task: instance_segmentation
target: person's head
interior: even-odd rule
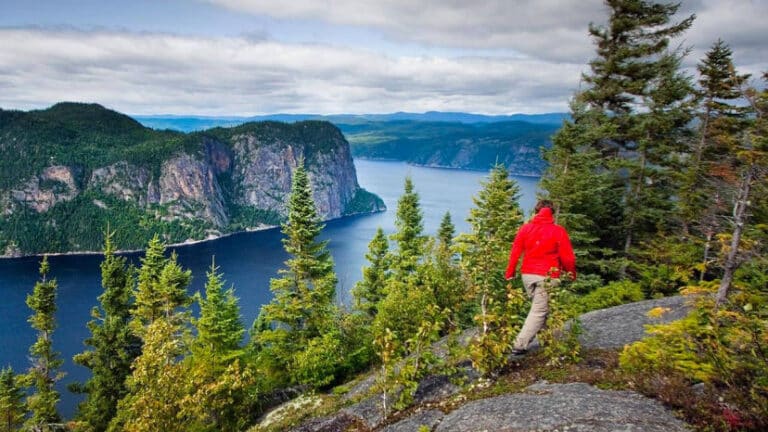
[[[549,208],[549,209],[554,211],[554,204],[549,200],[539,200],[536,204],[534,208],[534,212],[537,214],[544,208]]]

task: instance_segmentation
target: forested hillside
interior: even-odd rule
[[[504,163],[515,175],[541,175],[546,164],[541,157],[541,150],[551,147],[551,136],[560,128],[561,124],[537,124],[520,121],[490,122],[486,123],[424,122],[409,120],[382,122],[366,122],[355,124],[338,124],[351,144],[353,156],[362,158],[400,160],[415,164],[429,166],[481,170],[487,170],[496,163]]]
[[[326,122],[309,121],[292,124],[273,122],[249,123],[231,129],[219,128],[193,133],[151,130],[129,117],[94,104],[61,103],[45,110],[25,112],[0,110],[0,148],[4,155],[0,162],[0,251],[7,255],[99,249],[103,241],[102,230],[109,224],[118,231],[116,240],[124,248],[140,248],[157,232],[170,243],[204,239],[232,232],[278,224],[285,218],[285,198],[289,192],[291,174],[300,163],[308,165],[322,219],[382,209],[381,200],[359,187],[347,142],[337,128]]]

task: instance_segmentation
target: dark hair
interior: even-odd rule
[[[536,204],[534,209],[535,213],[539,213],[543,208],[549,208],[550,210],[554,210],[554,205],[552,201],[548,200],[539,200]]]

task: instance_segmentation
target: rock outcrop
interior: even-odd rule
[[[308,421],[293,430],[305,432],[364,431],[413,432],[424,430],[439,432],[507,431],[511,432],[562,431],[606,432],[613,431],[647,432],[685,431],[687,426],[657,401],[630,391],[601,390],[585,383],[556,384],[540,382],[530,386],[520,393],[508,394],[472,401],[447,412],[441,411],[439,401],[452,397],[462,390],[453,381],[444,375],[431,375],[421,380],[414,396],[414,406],[407,416],[394,422],[383,416],[379,395],[373,395],[344,408],[334,415]],[[641,339],[645,334],[645,325],[670,322],[684,317],[690,311],[684,297],[677,296],[628,304],[588,313],[580,316],[583,332],[580,339],[585,349],[615,349]],[[376,376],[371,375],[350,389],[346,398],[357,399],[372,388]],[[458,365],[458,372],[467,382],[477,382],[480,376],[467,361]],[[648,312],[657,308],[663,308],[658,318],[648,318]],[[474,333],[470,330],[461,339],[463,344]],[[442,352],[442,347],[437,345],[437,353]]]
[[[139,224],[146,232],[131,238],[138,244],[125,244],[121,247],[141,247],[149,232],[161,232],[169,243],[198,240],[231,232],[275,225],[285,216],[294,171],[301,163],[307,169],[318,214],[324,221],[352,214],[385,210],[380,198],[360,188],[348,143],[338,128],[327,122],[310,121],[291,124],[272,122],[250,123],[230,129],[217,129],[189,134],[146,129],[126,116],[96,105],[63,103],[43,111],[21,112],[0,112],[4,120],[0,125],[0,149],[7,153],[0,176],[0,222],[13,221],[13,233],[40,232],[44,226],[82,226],[82,218],[108,220],[116,230],[132,230]],[[21,253],[61,252],[100,248],[93,238],[65,238],[58,242],[64,250],[47,250],[47,241],[15,238],[0,231],[0,249]],[[50,211],[56,206],[74,200],[75,204],[63,212]],[[36,129],[31,131],[28,125],[33,123]]]

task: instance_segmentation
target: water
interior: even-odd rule
[[[394,218],[398,198],[402,194],[405,176],[411,176],[423,210],[425,233],[435,235],[445,211],[449,211],[458,232],[468,232],[469,226],[465,220],[472,205],[472,197],[480,190],[480,183],[488,173],[409,166],[400,162],[388,162],[356,160],[358,180],[362,187],[377,194],[383,199],[389,210],[382,213],[346,218],[328,222],[321,237],[329,242],[339,280],[338,294],[341,301],[349,302],[349,289],[361,278],[361,269],[366,263],[364,256],[378,226],[388,233],[394,232]],[[269,279],[275,277],[287,256],[283,251],[279,229],[237,234],[214,241],[169,249],[176,251],[181,266],[192,270],[193,278],[190,292],[203,291],[206,273],[213,256],[228,285],[234,285],[236,294],[239,298],[243,322],[248,328],[257,316],[260,306],[270,300]],[[58,282],[57,321],[58,327],[53,334],[54,346],[64,361],[63,369],[67,374],[58,386],[62,397],[60,412],[70,419],[81,396],[73,395],[65,389],[65,384],[88,379],[88,370],[71,362],[72,356],[85,348],[82,341],[88,336],[86,324],[101,292],[99,267],[102,257],[97,255],[50,256],[51,274]],[[0,259],[0,344],[0,367],[12,366],[17,373],[29,368],[28,351],[36,336],[27,321],[31,312],[24,302],[38,278],[39,258]],[[538,178],[515,177],[522,190],[521,205],[526,212],[533,207]],[[127,254],[129,260],[137,264],[140,254]]]

